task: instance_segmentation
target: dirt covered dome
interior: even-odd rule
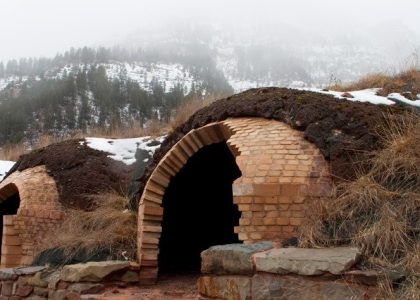
[[[309,91],[270,87],[264,88],[252,89],[217,101],[195,113],[183,124],[174,130],[163,142],[161,146],[155,153],[152,161],[146,168],[143,175],[135,179],[137,186],[137,191],[131,199],[132,206],[136,207],[146,184],[154,169],[169,150],[189,132],[213,122],[223,121],[229,118],[256,117],[277,120],[287,124],[292,128],[303,132],[305,139],[314,144],[319,148],[325,159],[330,163],[333,180],[349,180],[354,178],[356,170],[351,166],[354,162],[359,161],[363,155],[381,147],[378,129],[385,120],[387,114],[397,116],[404,113],[404,108],[397,106],[376,105],[365,102],[349,101],[338,99],[333,96]]]
[[[33,151],[20,157],[16,163],[6,176],[5,180],[14,173],[20,172],[37,167],[43,166],[50,177],[54,179],[58,194],[58,201],[66,208],[80,209],[84,210],[93,208],[95,205],[93,198],[87,196],[101,193],[114,192],[121,195],[126,195],[130,189],[130,184],[133,174],[142,174],[146,162],[152,154],[152,151],[136,148],[135,141],[130,143],[134,144],[134,149],[130,163],[128,164],[110,157],[110,153],[106,152],[106,148],[102,151],[90,146],[88,139],[75,139],[61,142]],[[152,147],[158,147],[159,141],[156,139],[141,138],[145,144],[151,143]],[[96,139],[101,141],[106,145],[119,140],[105,139]]]

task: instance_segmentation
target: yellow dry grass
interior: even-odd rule
[[[392,290],[392,285],[388,285],[394,295],[404,294],[405,299],[414,299],[410,295],[420,295],[419,283],[420,265],[420,119],[418,115],[411,114],[400,118],[390,117],[389,122],[379,129],[383,136],[384,149],[375,153],[370,159],[371,168],[354,181],[339,184],[332,193],[331,198],[315,203],[311,209],[311,214],[301,229],[300,238],[300,246],[305,247],[319,247],[343,245],[353,245],[359,247],[363,252],[365,259],[365,264],[371,267],[391,270],[399,272],[407,277],[401,289]],[[388,284],[382,282],[384,292]]]
[[[174,130],[188,120],[195,112],[204,107],[207,106],[216,100],[217,98],[213,96],[209,96],[204,98],[199,98],[195,97],[187,100],[177,108],[175,114],[170,122],[170,126],[171,130]]]
[[[353,83],[347,84],[336,84],[326,87],[331,90],[346,92],[371,88],[379,88],[378,95],[385,96],[394,92],[409,92],[412,94],[406,94],[406,97],[411,97],[413,101],[418,93],[420,93],[420,70],[414,68],[392,75],[383,73],[369,74],[363,77],[359,80]]]
[[[97,205],[90,211],[71,210],[66,212],[66,217],[62,225],[45,238],[41,247],[44,251],[45,249],[58,248],[64,250],[66,258],[70,261],[72,257],[83,251],[88,254],[92,254],[105,249],[109,251],[113,259],[126,259],[135,260],[136,256],[137,224],[137,215],[132,211],[127,209],[128,205],[128,198],[112,193],[96,195],[91,196]]]

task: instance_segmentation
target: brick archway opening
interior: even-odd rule
[[[191,157],[178,173],[172,178],[164,194],[162,204],[163,208],[162,233],[159,244],[159,274],[200,272],[200,253],[211,246],[239,242],[238,236],[234,232],[234,227],[238,225],[240,213],[237,207],[233,202],[232,187],[233,181],[241,176],[241,172],[230,149],[225,142],[221,142],[203,147]]]
[[[10,184],[4,188],[0,197],[0,266],[7,266],[10,262],[7,260],[15,253],[17,253],[15,248],[19,247],[18,242],[13,240],[10,236],[13,234],[12,229],[11,216],[16,215],[20,205],[20,197],[19,192],[17,188],[14,184]]]

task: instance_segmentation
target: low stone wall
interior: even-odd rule
[[[212,247],[202,253],[202,270],[203,276],[199,278],[197,285],[200,294],[207,297],[222,299],[251,299],[255,300],[272,299],[295,299],[299,300],[306,299],[347,299],[358,300],[373,299],[377,293],[377,281],[382,275],[374,271],[367,271],[357,270],[355,266],[360,255],[359,249],[353,248],[332,248],[320,249],[280,248],[270,249],[268,242],[249,245],[228,245]]]
[[[82,264],[70,265],[57,269],[53,269],[39,266],[31,267],[14,268],[0,269],[0,300],[13,300],[28,299],[37,300],[46,299],[61,300],[96,299],[92,295],[103,292],[105,289],[114,286],[125,286],[138,283],[138,279],[139,265],[123,261],[109,261],[105,262],[93,262]]]

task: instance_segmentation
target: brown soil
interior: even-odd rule
[[[49,175],[53,177],[57,185],[59,196],[59,200],[66,208],[87,209],[93,208],[95,204],[87,195],[90,195],[110,191],[114,191],[120,194],[125,192],[131,176],[132,167],[107,157],[108,153],[92,149],[85,144],[80,144],[84,139],[70,140],[50,145],[44,148],[38,149],[20,157],[17,162],[8,174],[17,170],[19,171],[41,165],[45,165]]]
[[[153,160],[145,170],[143,176],[137,179],[139,186],[137,194],[131,200],[131,205],[135,207],[147,181],[154,169],[162,158],[172,147],[178,141],[191,130],[216,121],[221,121],[230,117],[260,117],[277,120],[287,123],[293,128],[304,132],[304,137],[318,147],[326,159],[330,162],[333,176],[336,180],[353,179],[356,172],[354,163],[362,159],[363,154],[369,153],[381,147],[379,135],[376,129],[385,119],[385,114],[399,115],[403,113],[403,108],[357,102],[339,100],[331,96],[313,92],[271,87],[267,88],[254,89],[217,101],[195,113],[189,120],[174,130],[166,139],[155,153]]]
[[[198,300],[204,300],[210,298],[200,296],[196,288],[196,284],[198,277],[197,275],[178,275],[175,276],[160,278],[156,285],[150,286],[131,286],[126,288],[110,287],[103,293],[99,295],[89,295],[89,299],[108,300],[135,300],[139,299],[146,300],[177,300],[181,299]]]

